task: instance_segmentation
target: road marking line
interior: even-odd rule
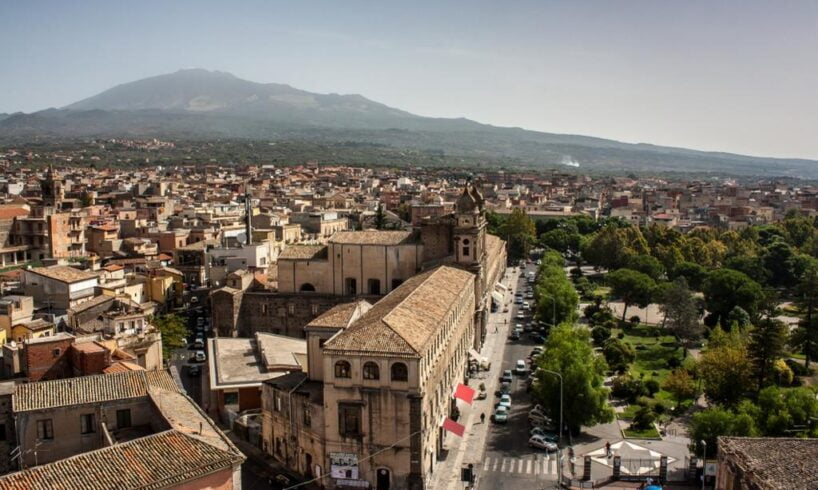
[[[506,467],[508,462],[507,458],[503,458],[502,464],[500,470],[500,472],[504,472],[506,471]]]
[[[548,468],[548,458],[544,458],[546,459],[543,459],[543,469],[542,473],[544,474],[548,474],[549,473]]]
[[[530,460],[528,460],[526,466],[526,470],[525,472],[529,474],[532,472],[532,461]]]
[[[492,469],[492,471],[496,471],[495,472],[499,469],[498,468],[500,462],[499,458],[497,459],[495,459],[494,462]]]
[[[535,475],[538,475],[540,471],[539,461],[537,457],[535,455],[535,458],[533,462],[534,472]]]
[[[486,460],[483,467],[483,471],[487,471],[488,469],[490,464],[491,458],[486,458]]]
[[[551,470],[550,474],[554,475],[558,473],[557,472],[556,460],[553,460],[549,459],[549,466],[551,469]],[[553,466],[552,464],[553,461]]]

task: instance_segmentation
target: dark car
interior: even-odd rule
[[[509,334],[508,338],[512,340],[518,340],[520,339],[520,335],[518,331],[516,330],[514,330]]]

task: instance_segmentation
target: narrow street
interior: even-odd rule
[[[489,432],[485,447],[485,453],[480,463],[474,466],[478,476],[478,489],[523,489],[556,488],[558,472],[556,454],[528,447],[529,432],[528,413],[532,406],[531,396],[526,392],[526,375],[522,376],[515,374],[510,392],[512,403],[508,422],[504,424],[490,423]],[[520,273],[513,289],[508,295],[512,298],[509,313],[509,325],[500,328],[505,338],[501,356],[501,370],[514,370],[517,360],[526,360],[534,347],[542,344],[533,341],[528,333],[524,333],[519,340],[512,340],[507,337],[516,321],[516,315],[522,308],[513,301],[514,292],[526,290],[528,285],[525,277],[527,273],[536,271],[536,265],[528,264]],[[497,399],[490,396],[493,406]],[[487,412],[487,425],[489,416]]]

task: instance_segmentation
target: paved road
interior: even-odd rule
[[[550,454],[530,448],[527,443],[530,428],[526,416],[532,405],[531,398],[526,392],[524,375],[514,379],[511,392],[512,406],[508,424],[493,424],[489,431],[484,460],[474,469],[480,476],[478,485],[480,489],[521,489],[530,490],[542,488],[556,488],[557,474],[556,454]],[[502,369],[514,369],[517,359],[526,359],[536,344],[525,333],[520,341],[506,340]],[[514,292],[527,289],[525,274],[521,274]],[[512,318],[516,316],[519,306],[512,304]],[[525,273],[536,270],[536,266],[530,265],[526,267]]]
[[[193,360],[194,351],[190,346],[173,351],[168,362],[177,369],[184,388],[187,393],[197,404],[202,405],[202,381],[201,377],[205,374],[206,363],[198,363]],[[189,334],[188,339],[191,344],[195,336],[195,332],[196,318],[203,314],[200,310],[190,310],[187,318]],[[198,376],[190,376],[190,368],[194,366],[198,366],[201,374]]]

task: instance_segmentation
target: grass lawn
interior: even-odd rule
[[[673,369],[669,365],[670,360],[676,358],[680,366],[682,361],[683,351],[672,335],[656,335],[660,330],[656,327],[641,325],[635,328],[617,329],[612,329],[612,337],[616,338],[621,332],[625,334],[622,341],[631,345],[635,353],[635,361],[629,366],[628,374],[635,378],[644,380],[655,379],[660,385]],[[659,420],[669,417],[669,409],[677,404],[669,393],[660,389],[652,398],[666,408],[666,413],[659,416]],[[659,438],[659,433],[653,427],[646,430],[635,430],[629,429],[625,431],[626,437],[643,438]],[[623,412],[617,414],[618,418],[625,420],[632,420],[635,414],[641,407],[635,403],[626,407]]]
[[[630,438],[639,438],[644,439],[648,438],[653,439],[658,439],[661,437],[656,427],[652,425],[649,429],[643,430],[638,430],[629,428],[624,430],[625,437]]]
[[[625,329],[624,342],[630,344],[635,350],[635,360],[631,365],[628,372],[631,376],[645,380],[653,378],[660,382],[669,374],[672,369],[668,364],[672,358],[678,359],[681,365],[683,351],[672,335],[659,335],[658,337],[653,335],[657,328],[640,325],[639,327]],[[617,337],[622,329],[612,329],[612,337]]]

